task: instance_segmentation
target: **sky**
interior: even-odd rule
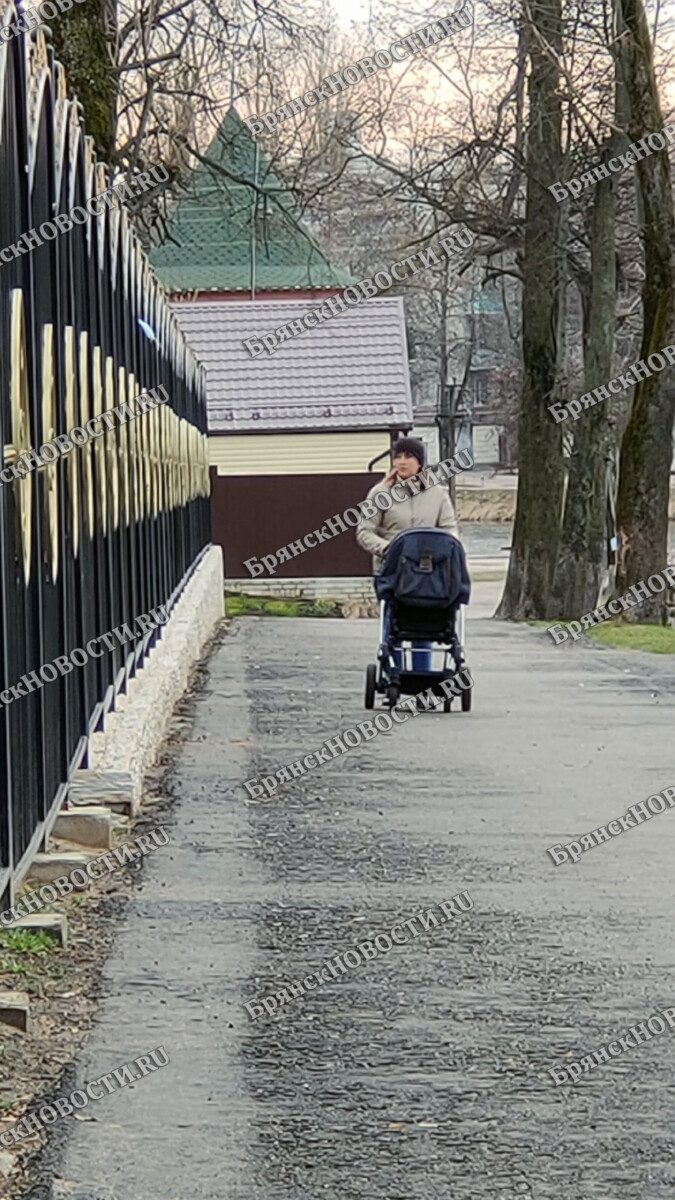
[[[336,0],[334,5],[339,21],[346,26],[353,20],[364,20],[368,17],[369,0]]]

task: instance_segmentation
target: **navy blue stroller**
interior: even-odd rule
[[[380,575],[375,577],[375,588],[381,604],[381,630],[377,664],[367,666],[365,708],[373,709],[376,695],[383,695],[391,708],[397,704],[402,694],[416,695],[430,688],[442,699],[445,713],[451,711],[452,698],[441,689],[442,682],[455,678],[465,669],[463,606],[469,603],[471,588],[463,546],[451,533],[441,529],[413,528],[402,532],[393,539],[385,554]],[[461,708],[467,713],[471,708],[471,689],[461,691]]]

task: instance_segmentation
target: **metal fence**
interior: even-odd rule
[[[0,692],[56,658],[162,604],[172,605],[210,539],[204,374],[189,350],[122,209],[115,207],[0,265],[0,437],[5,467],[23,453],[151,388],[164,385],[170,401],[72,451],[67,455],[0,488]],[[0,899],[5,899],[44,839],[61,804],[68,775],[86,762],[87,742],[152,647],[131,642],[32,690],[0,710]],[[64,74],[39,32],[0,43],[0,248],[15,244],[21,235],[103,191],[109,181],[82,126],[77,106],[67,98]]]

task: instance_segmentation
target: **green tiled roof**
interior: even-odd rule
[[[161,282],[171,291],[213,290],[250,291],[252,279],[252,250],[255,242],[255,291],[309,288],[342,288],[356,281],[350,274],[335,267],[320,249],[295,212],[292,196],[272,168],[235,110],[231,109],[204,157],[212,166],[200,161],[193,174],[185,194],[178,200],[169,224],[166,240],[150,251],[150,259]],[[257,178],[258,190],[250,185]]]

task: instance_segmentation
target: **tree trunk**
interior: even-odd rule
[[[560,427],[546,408],[555,400],[559,353],[560,277],[560,208],[547,186],[561,179],[561,100],[559,96],[561,40],[561,0],[533,0],[530,8],[532,27],[528,32],[528,49],[530,61],[526,215],[523,260],[523,338],[524,378],[519,423],[519,483],[513,543],[506,586],[498,616],[512,619],[545,618],[553,582],[559,538],[563,483]]]
[[[673,452],[673,430],[675,403],[663,371],[637,383],[631,413],[622,441],[617,518],[621,540],[616,589],[617,598],[633,585],[661,571],[667,562],[669,483]],[[670,178],[668,153],[666,148],[643,157],[636,167],[644,214],[645,278],[643,289],[644,328],[640,357],[644,361],[672,343],[675,330],[675,224]],[[618,20],[624,24],[622,63],[630,110],[629,134],[637,142],[649,131],[661,130],[663,121],[654,73],[652,49],[642,0],[616,0]],[[666,615],[665,592],[628,611],[632,620],[664,622]]]
[[[607,401],[601,401],[582,414],[574,425],[574,444],[571,456],[562,534],[556,572],[554,593],[548,615],[557,618],[575,618],[594,609],[597,605],[606,559],[606,494],[607,458],[613,441]],[[616,316],[616,190],[614,176],[596,183],[592,216],[591,243],[591,274],[588,295],[584,297],[584,392],[589,393],[612,379]]]
[[[87,133],[93,137],[99,161],[114,163],[116,128],[117,81],[115,70],[115,35],[116,5],[109,0],[87,0],[87,4],[79,4],[63,12],[51,27],[55,58],[65,67],[69,92],[74,92],[83,108]]]

